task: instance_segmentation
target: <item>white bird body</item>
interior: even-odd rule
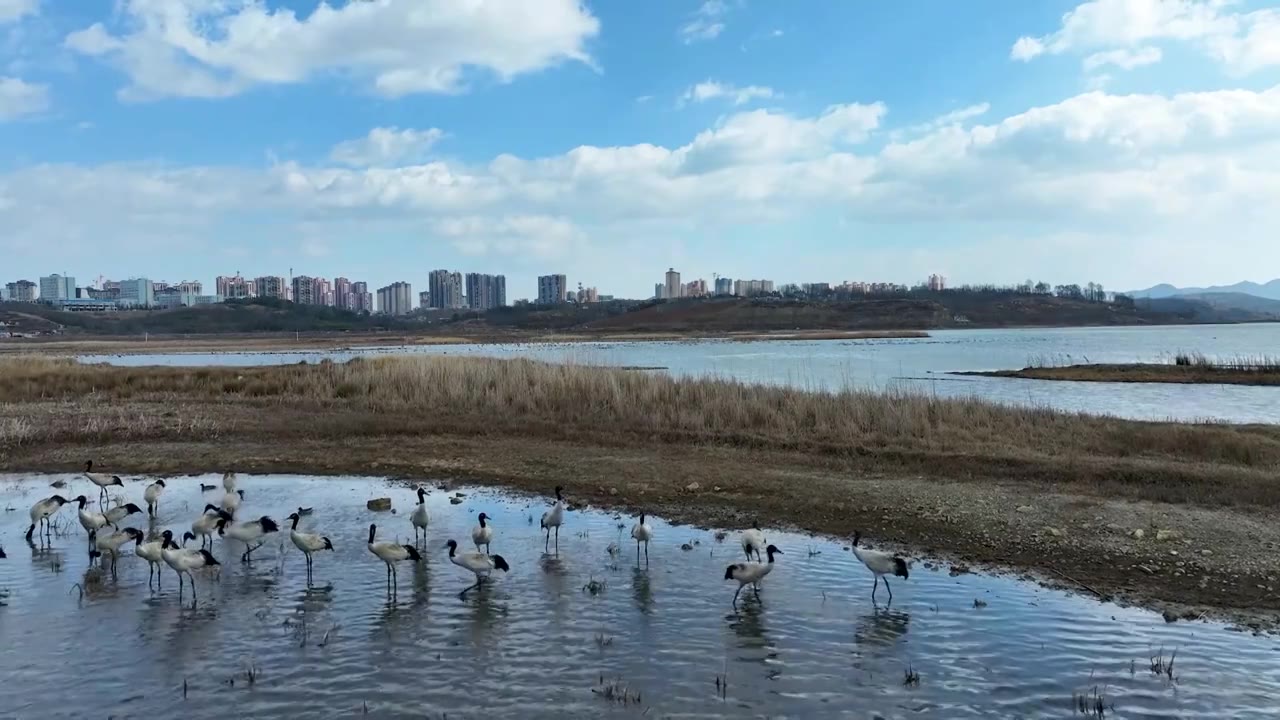
[[[493,528],[486,523],[490,518],[484,513],[480,513],[478,520],[478,525],[472,529],[471,536],[478,552],[483,544],[487,553],[490,549],[490,545],[493,537]]]
[[[756,560],[762,560],[762,552],[768,544],[763,533],[759,528],[758,523],[754,523],[752,528],[747,530],[742,533],[741,542],[742,547],[749,562],[754,552]]]
[[[143,512],[136,504],[130,503],[108,509],[103,515],[109,525],[116,525],[130,515]]]
[[[306,560],[308,575],[312,568],[312,554],[317,551],[334,549],[330,539],[319,534],[302,532],[297,529],[300,518],[300,513],[293,513],[288,518],[292,523],[290,537],[294,545],[303,553]]]
[[[223,474],[222,483],[225,493],[235,493],[237,488],[237,478],[234,472],[227,472]]]
[[[457,543],[451,539],[447,544],[450,562],[471,572],[476,576],[476,584],[462,591],[462,595],[476,587],[495,570],[509,571],[510,567],[501,555],[490,555],[477,551],[478,552],[457,553]]]
[[[238,510],[242,503],[243,497],[243,491],[232,490],[225,493],[222,499],[221,504],[222,509],[234,516],[235,512]]]
[[[92,471],[93,463],[90,459],[86,464],[85,470],[83,474],[84,477],[100,488],[101,495],[105,496],[107,488],[113,486],[123,486],[123,481],[117,476]]]
[[[242,557],[242,561],[249,561],[252,552],[263,545],[263,538],[268,534],[278,531],[279,527],[274,520],[267,516],[251,521],[229,524],[227,515],[221,515],[217,524],[219,533],[245,544],[246,550]]]
[[[767,562],[749,562],[730,565],[726,568],[725,580],[735,580],[739,582],[739,587],[734,597],[735,607],[738,595],[745,586],[752,585],[758,598],[759,584],[772,571],[774,564],[774,554],[784,554],[772,544],[766,547]]]
[[[415,542],[420,531],[425,538],[425,532],[428,527],[430,518],[425,502],[426,490],[420,486],[417,490],[418,502],[410,517],[410,520],[415,529]]]
[[[416,562],[421,560],[421,556],[415,547],[391,542],[375,542],[376,532],[376,524],[371,524],[369,532],[367,547],[370,552],[386,564],[388,584],[392,583],[393,577],[398,581],[398,572],[395,567],[397,563],[407,560]]]
[[[179,577],[180,587],[180,598],[182,591],[182,577],[184,573],[191,581],[194,598],[195,594],[194,578],[191,571],[220,564],[206,549],[197,550],[181,548],[172,542],[172,533],[166,529],[164,533],[164,546],[161,553],[162,558],[176,573]]]
[[[86,497],[82,495],[75,499],[79,506],[78,514],[78,519],[83,528],[88,532],[94,532],[106,526],[109,522],[105,514],[86,509],[86,505],[88,501]]]
[[[542,515],[540,527],[546,532],[546,538],[544,542],[544,552],[549,545],[552,527],[555,531],[557,552],[558,550],[558,530],[563,523],[564,511],[565,507],[562,495],[563,488],[557,485],[555,489],[556,499],[556,504]]]
[[[645,551],[646,561],[648,556],[648,547],[653,535],[653,530],[651,526],[645,522],[645,515],[642,513],[639,520],[633,527],[631,531],[631,537],[636,540],[637,546],[637,560],[639,556],[640,544],[643,543]]]
[[[105,535],[95,533],[94,548],[98,554],[111,557],[111,572],[115,575],[121,546],[129,542],[133,542],[142,537],[143,533],[135,528],[125,528],[124,530]]]
[[[165,481],[161,478],[146,488],[144,492],[144,500],[147,505],[149,515],[154,516],[158,508],[158,499],[164,491],[166,487]]]
[[[221,517],[218,513],[218,508],[211,504],[207,504],[204,513],[192,523],[191,530],[193,535],[201,539],[203,548],[206,541],[211,542],[213,535],[217,528],[217,524]]]
[[[163,561],[162,552],[165,543],[163,539],[143,543],[144,537],[140,532],[136,537],[136,541],[135,554],[147,562],[149,566],[149,584],[153,576],[157,576],[160,569],[160,565]]]
[[[889,593],[890,603],[892,599],[892,592],[887,576],[894,575],[906,579],[910,576],[908,566],[905,559],[888,552],[865,549],[859,546],[861,532],[855,532],[852,544],[852,552],[874,575],[872,599],[874,604],[878,584],[883,580]]]
[[[25,537],[29,542],[38,524],[46,523],[51,516],[57,513],[68,500],[60,495],[55,495],[34,503],[29,512],[31,523]]]

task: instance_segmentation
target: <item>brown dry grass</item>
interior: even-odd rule
[[[1087,382],[1156,383],[1185,384],[1224,384],[1266,386],[1280,386],[1280,365],[1272,364],[1174,364],[1152,363],[1072,365],[1062,366],[1036,366],[1015,370],[957,373],[959,374],[1030,379]]]
[[[643,445],[716,446],[821,457],[857,469],[918,474],[950,480],[1007,480],[1043,485],[1071,484],[1075,492],[1169,502],[1265,507],[1280,502],[1280,430],[1274,427],[1140,422],[921,395],[852,391],[820,392],[751,385],[728,380],[689,380],[660,375],[519,360],[435,357],[362,359],[351,363],[244,368],[186,368],[89,366],[41,356],[0,359],[0,451],[51,443],[101,444],[116,441],[253,438],[258,439],[389,438],[415,434],[503,436],[619,447]]]

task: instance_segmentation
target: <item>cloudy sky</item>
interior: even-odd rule
[[[463,0],[0,0],[0,281],[66,270],[85,284],[98,276],[204,280],[219,274],[309,274],[424,285],[431,268],[507,273],[511,299],[535,294],[534,276],[555,271],[618,296],[647,296],[669,265],[692,277],[764,277],[777,281],[916,280],[937,271],[957,282],[1098,281],[1118,290],[1161,282],[1205,284],[1280,276],[1280,8],[1250,0],[1000,0],[868,2]]]

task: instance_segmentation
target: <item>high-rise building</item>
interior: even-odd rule
[[[12,302],[35,302],[37,284],[28,280],[18,280],[18,281],[7,283],[6,287],[8,294],[8,300]]]
[[[733,294],[740,297],[748,297],[771,294],[774,290],[774,285],[773,281],[765,280],[736,280],[734,283],[734,290]]]
[[[428,292],[429,304],[424,307],[439,309],[454,309],[464,307],[463,284],[461,273],[439,269],[432,271],[429,275],[429,285]]]
[[[309,305],[320,304],[316,297],[316,293],[315,278],[303,275],[292,278],[292,298],[294,303],[302,305]]]
[[[708,294],[706,281],[702,279],[698,279],[689,282],[682,287],[682,293],[683,297],[704,297]]]
[[[352,282],[351,289],[351,305],[349,309],[361,313],[370,313],[374,312],[373,296],[368,290],[367,282]]]
[[[350,280],[344,277],[338,277],[333,280],[332,286],[333,306],[340,309],[349,310],[354,310],[353,303],[354,298],[353,293],[352,284]]]
[[[567,284],[567,279],[564,274],[542,276],[538,277],[538,290],[537,303],[544,305],[557,304],[566,302]]]
[[[486,310],[506,305],[505,276],[474,273],[468,273],[465,280],[466,298],[468,307],[479,310]]]
[[[377,290],[378,301],[378,311],[383,314],[396,315],[408,315],[413,309],[411,284],[405,282],[397,282]]]
[[[582,304],[595,303],[600,301],[600,297],[597,288],[593,287],[580,287],[573,298],[577,303]]]
[[[285,278],[280,276],[261,276],[254,279],[255,292],[258,297],[281,299],[287,299],[288,295],[288,286]]]
[[[720,277],[715,279],[715,295],[720,296],[733,295],[733,280],[726,277]]]
[[[56,303],[61,300],[75,299],[76,295],[75,277],[56,274],[40,277],[40,301],[48,303]]]
[[[313,279],[313,298],[314,304],[326,306],[334,306],[334,296],[333,287],[328,279],[317,277]]]
[[[152,307],[155,303],[154,285],[148,278],[132,278],[127,280],[119,282],[119,295],[118,304],[129,307]]]
[[[669,299],[677,299],[681,297],[683,288],[681,284],[681,278],[680,273],[676,272],[673,268],[669,268],[665,275],[665,297]]]
[[[937,274],[931,274],[928,279],[928,289],[935,292],[945,290],[946,286],[946,282],[945,277]]]
[[[655,283],[654,299],[665,299],[666,295],[666,288],[665,283]]]
[[[235,276],[218,276],[215,280],[216,295],[222,299],[244,299],[256,295],[256,287],[253,281],[247,280],[237,273]]]

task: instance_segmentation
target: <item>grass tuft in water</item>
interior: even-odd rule
[[[592,693],[610,702],[622,705],[639,705],[643,702],[639,691],[632,691],[630,687],[622,683],[621,678],[616,678],[606,683],[605,679],[602,674],[598,680],[598,686],[592,689]]]
[[[904,672],[904,680],[903,685],[909,687],[919,687],[921,679],[919,673],[915,671],[911,664],[908,665]]]
[[[601,649],[609,647],[614,643],[614,636],[606,636],[603,632],[595,634],[595,640],[597,647]]]
[[[590,593],[593,596],[597,596],[603,593],[607,588],[607,584],[604,580],[597,581],[592,577],[587,584],[583,586],[582,591],[586,593]]]
[[[1179,676],[1175,675],[1174,669],[1177,651],[1176,647],[1166,661],[1163,653],[1164,649],[1162,646],[1158,653],[1149,659],[1150,665],[1150,670],[1153,675],[1162,676],[1166,677],[1168,681],[1175,683],[1179,681]]]
[[[1082,715],[1093,718],[1104,718],[1108,710],[1114,712],[1114,703],[1108,703],[1107,698],[1096,685],[1086,692],[1073,692],[1072,703],[1074,714]]]

